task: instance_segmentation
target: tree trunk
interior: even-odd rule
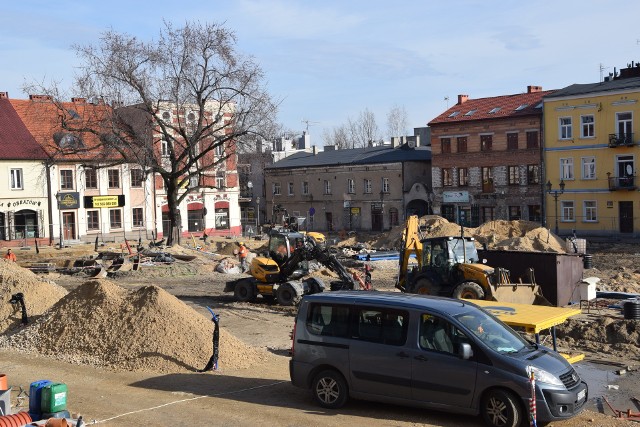
[[[169,227],[166,245],[170,246],[181,243],[181,216],[178,207],[176,194],[177,190],[176,188],[167,188],[167,197],[169,216]]]

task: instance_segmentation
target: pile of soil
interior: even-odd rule
[[[595,353],[603,357],[611,356],[619,358],[640,360],[640,331],[638,327],[638,321],[613,318],[604,316],[591,320],[584,320],[571,318],[556,327],[558,342],[561,347]]]
[[[487,222],[476,228],[462,227],[439,216],[428,215],[420,218],[420,225],[425,228],[424,237],[438,237],[462,235],[475,238],[479,247],[486,245],[490,249],[525,251],[535,251],[565,253],[565,242],[549,230],[534,222],[524,221],[511,221],[499,220]],[[367,244],[376,248],[401,248],[402,240],[405,224],[401,224],[378,236]]]
[[[193,371],[203,368],[212,354],[213,323],[167,292],[155,286],[146,286],[130,292],[107,280],[93,280],[84,283],[64,297],[34,323],[13,334],[0,337],[0,346],[27,352],[34,352],[58,358],[72,363],[139,371],[166,372]],[[266,352],[249,347],[220,327],[220,338],[219,365],[221,369],[240,369],[249,367],[264,361],[269,356]]]
[[[22,324],[22,313],[20,304],[13,304],[9,302],[14,294],[22,293],[28,316],[30,321],[41,315],[61,298],[67,294],[66,290],[52,282],[42,280],[31,271],[21,267],[16,263],[0,260],[0,333],[5,333],[18,327]]]

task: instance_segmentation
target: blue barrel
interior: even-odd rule
[[[53,382],[49,380],[40,380],[31,383],[29,390],[29,413],[33,420],[39,420],[42,414],[41,403],[42,389]]]

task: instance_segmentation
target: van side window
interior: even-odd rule
[[[419,336],[419,343],[421,348],[427,350],[432,350],[450,353],[454,353],[454,348],[452,336],[453,327],[450,323],[440,317],[429,314],[422,314],[421,318]]]
[[[340,305],[316,304],[312,304],[309,311],[309,316],[306,323],[307,329],[309,332],[315,335],[339,337],[348,338],[349,314],[349,307]]]
[[[361,308],[357,309],[356,324],[353,333],[353,337],[362,340],[366,341],[391,345],[402,345],[406,342],[408,321],[409,317],[408,313],[404,311],[380,309]]]

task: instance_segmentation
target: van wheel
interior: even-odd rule
[[[488,426],[495,427],[519,427],[522,421],[523,414],[517,398],[514,394],[505,390],[496,389],[488,392],[483,398],[481,408],[481,412],[485,422]]]
[[[333,370],[325,370],[316,375],[312,383],[313,397],[320,406],[332,409],[337,409],[344,406],[348,398],[348,388],[346,382],[341,374]]]
[[[236,284],[234,291],[234,296],[237,301],[244,302],[251,302],[255,300],[256,296],[255,288],[252,282],[248,280],[242,280]]]
[[[413,289],[414,293],[422,295],[438,295],[440,290],[440,286],[435,286],[430,280],[422,278],[418,280],[415,285]]]
[[[279,286],[276,292],[276,296],[279,304],[286,306],[291,306],[295,305],[299,303],[301,299],[294,288],[289,284],[284,284]]]
[[[453,298],[462,299],[476,299],[483,300],[485,297],[485,293],[481,286],[476,283],[472,282],[463,282],[455,288],[453,294]]]

